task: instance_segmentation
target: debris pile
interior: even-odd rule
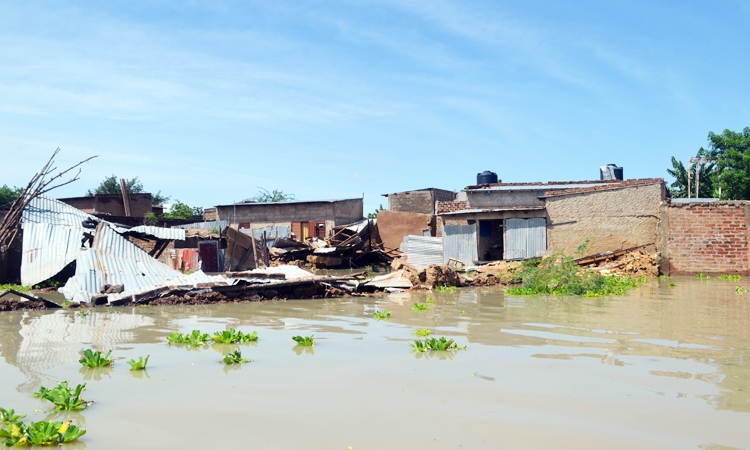
[[[471,268],[466,272],[470,274],[466,280],[466,285],[475,286],[493,286],[499,284],[506,284],[510,282],[514,271],[522,264],[518,261],[494,261],[489,263]]]
[[[579,265],[586,266],[604,275],[656,276],[659,274],[659,267],[657,254],[652,252],[647,252],[647,246],[639,247],[608,252],[577,259],[576,261]]]

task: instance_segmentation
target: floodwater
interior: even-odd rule
[[[160,308],[144,307],[97,311],[81,318],[73,311],[0,312],[0,406],[28,413],[31,420],[51,419],[50,404],[30,396],[41,385],[50,387],[63,380],[87,383],[84,399],[96,402],[86,411],[67,415],[89,431],[73,449],[257,448],[262,449],[609,449],[750,449],[750,293],[737,292],[736,285],[750,289],[748,281],[673,279],[651,281],[623,298],[509,297],[497,288],[426,293],[399,293],[379,297]],[[209,346],[194,350],[166,345],[167,334],[195,329],[210,333],[232,327],[261,336],[256,344],[241,344],[242,355],[254,361],[240,366],[226,366],[219,360],[232,346]],[[415,329],[431,328],[433,335],[450,337],[468,349],[450,353],[414,354],[409,346]],[[78,361],[80,350],[90,348],[113,351],[114,369],[82,369]],[[150,354],[147,372],[130,372],[126,360]],[[315,348],[293,347],[292,335],[315,335]],[[392,319],[378,322],[371,317],[374,310],[391,310]],[[412,311],[413,302],[435,298],[425,311]]]

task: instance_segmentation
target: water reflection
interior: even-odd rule
[[[110,366],[104,367],[97,367],[93,368],[85,367],[81,367],[78,372],[83,376],[83,380],[88,381],[92,380],[95,381],[100,381],[104,377],[111,379],[111,374],[114,370],[114,368]]]
[[[507,297],[500,289],[488,288],[450,292],[401,292],[378,297],[325,300],[124,309],[122,314],[92,313],[85,317],[75,317],[68,311],[42,312],[9,312],[0,314],[0,350],[5,364],[19,368],[25,380],[17,389],[31,394],[40,384],[54,384],[59,380],[49,372],[57,367],[76,364],[82,347],[106,350],[122,345],[163,343],[170,332],[188,332],[193,329],[210,332],[233,328],[249,332],[258,328],[332,334],[328,339],[351,339],[364,337],[407,342],[415,329],[432,328],[433,335],[459,338],[471,348],[476,345],[501,348],[526,349],[528,358],[575,362],[595,359],[614,367],[633,367],[652,377],[699,381],[717,386],[721,393],[704,397],[716,409],[750,412],[750,366],[750,295],[737,295],[734,285],[746,282],[712,280],[708,282],[686,277],[666,280],[654,280],[625,297],[590,298],[570,297]],[[107,369],[96,372],[81,368],[81,374],[95,381],[110,376]],[[451,352],[432,352],[414,357],[450,360],[456,355]],[[391,310],[391,320],[373,321],[372,311]],[[292,347],[296,355],[314,355],[314,347]],[[210,347],[223,356],[235,347],[215,344]],[[427,311],[416,312],[411,309],[415,302],[428,304]],[[199,353],[208,347],[175,346]],[[239,370],[242,365],[230,365],[225,371]]]

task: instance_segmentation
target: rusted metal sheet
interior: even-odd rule
[[[219,256],[218,241],[199,241],[199,252],[201,263],[201,269],[205,272],[219,272]]]

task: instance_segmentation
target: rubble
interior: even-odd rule
[[[604,275],[654,276],[655,277],[659,275],[659,267],[657,254],[647,252],[642,247],[628,252],[613,258],[589,265],[589,267]]]

